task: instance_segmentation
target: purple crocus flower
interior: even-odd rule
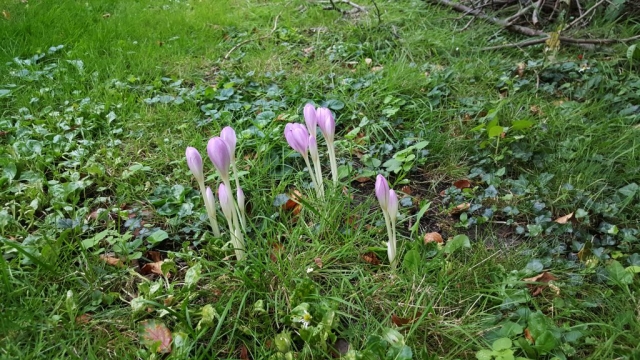
[[[207,153],[211,161],[214,165],[222,177],[223,181],[227,182],[229,178],[230,156],[229,149],[227,144],[224,140],[219,137],[215,137],[210,139],[207,145]]]
[[[223,128],[220,134],[220,138],[227,144],[229,151],[231,159],[231,161],[234,161],[235,157],[235,150],[237,142],[237,138],[234,129],[229,126],[228,126],[224,128]]]
[[[316,114],[318,126],[320,127],[321,131],[327,142],[332,144],[334,139],[335,131],[335,120],[331,111],[327,108],[322,108],[316,109]]]
[[[393,225],[394,223],[395,225],[396,218],[397,220],[398,208],[398,198],[396,192],[392,189],[390,189],[388,193],[388,198],[387,211],[389,214],[390,219]]]
[[[307,103],[309,104],[306,104],[303,110],[304,119],[308,130],[310,134],[311,135],[316,136],[316,130],[318,122],[317,120],[316,109],[311,103]]]
[[[390,190],[388,183],[386,179],[382,174],[378,174],[376,178],[375,189],[375,193],[378,200],[382,209],[386,212],[388,207]]]
[[[296,151],[300,153],[305,157],[308,151],[309,141],[309,134],[306,128],[302,124],[294,123],[288,123],[285,127],[285,137],[290,146]]]
[[[202,158],[197,149],[190,147],[186,147],[186,158],[188,166],[190,170],[196,179],[198,183],[201,187],[204,183],[203,163]]]

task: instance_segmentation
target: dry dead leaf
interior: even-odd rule
[[[356,181],[360,183],[365,183],[371,181],[372,181],[372,179],[368,177],[358,177],[354,179]]]
[[[239,347],[239,359],[244,360],[248,360],[250,359],[249,355],[248,350],[245,344],[241,343]]]
[[[315,264],[319,267],[317,268],[321,268],[323,267],[323,263],[321,258],[317,257],[314,260]]]
[[[167,307],[171,306],[174,302],[175,299],[173,295],[170,295],[166,298],[165,298],[163,302],[166,307]]]
[[[283,206],[283,209],[292,212],[292,214],[297,216],[300,212],[302,208],[302,206],[299,200],[302,199],[302,194],[296,189],[295,189],[288,195],[289,199],[290,200],[287,200]]]
[[[401,188],[401,192],[407,195],[412,195],[413,191],[411,187],[409,185],[405,185]]]
[[[270,254],[270,258],[273,262],[277,262],[278,260],[278,256],[283,252],[284,248],[282,244],[280,243],[273,243],[272,246],[272,250]]]
[[[565,224],[573,217],[574,213],[572,212],[566,215],[556,219],[555,222],[559,224]]]
[[[414,318],[403,318],[399,317],[394,314],[392,314],[391,319],[392,323],[397,326],[400,327],[411,323],[422,316],[422,312],[418,312]]]
[[[105,13],[101,16],[106,19],[106,18],[110,18],[111,16],[111,14],[109,13]]]
[[[450,211],[450,214],[455,215],[467,210],[470,208],[470,203],[463,203],[458,205]]]
[[[381,263],[377,256],[374,252],[369,252],[362,255],[363,260],[368,263],[374,265],[378,265]]]
[[[141,269],[141,274],[144,275],[152,274],[163,275],[161,268],[163,261],[159,261],[157,262],[153,262],[145,264]]]
[[[171,351],[172,335],[170,330],[161,322],[157,322],[153,320],[142,322],[142,329],[141,334],[143,343],[149,348],[157,347],[157,352],[162,353],[170,353]]]
[[[530,332],[528,328],[527,327],[524,331],[524,334],[525,338],[533,344],[535,344],[535,341]]]
[[[100,259],[109,265],[120,267],[124,267],[124,263],[118,258],[112,255],[110,255],[100,254]]]
[[[424,244],[427,244],[431,242],[435,242],[441,244],[443,243],[443,239],[441,235],[437,232],[432,232],[424,235]]]
[[[544,116],[544,114],[543,112],[538,105],[532,105],[530,108],[530,112],[534,115]]]
[[[527,284],[532,296],[537,296],[541,294],[544,289],[547,285],[553,289],[559,295],[560,289],[556,286],[550,283],[550,282],[558,279],[552,274],[548,272],[544,272],[534,277],[522,279],[524,281],[530,283],[544,283],[542,284]]]
[[[383,70],[383,66],[375,66],[371,68],[372,73],[373,72],[377,72]]]
[[[90,322],[91,318],[91,314],[87,313],[77,316],[75,320],[76,324],[87,324]]]
[[[8,20],[9,18],[10,20],[10,14],[7,10],[3,10],[2,13],[3,17]]]
[[[162,257],[160,252],[159,251],[151,250],[146,253],[146,257],[152,261],[153,262],[160,262],[162,261]]]
[[[461,189],[470,188],[471,186],[471,182],[467,179],[462,179],[454,182],[453,184],[456,188]]]
[[[303,54],[304,52],[305,56],[308,56],[313,52],[314,48],[313,46],[309,47],[303,49]]]
[[[365,61],[366,65],[371,65],[372,61],[372,59],[370,58],[365,58]]]

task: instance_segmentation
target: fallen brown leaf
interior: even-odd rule
[[[517,65],[516,74],[519,77],[523,77],[525,69],[526,69],[526,63],[522,62]]]
[[[453,184],[456,188],[461,189],[470,188],[471,186],[471,182],[467,179],[462,179],[454,182]]]
[[[422,316],[422,312],[418,312],[414,318],[403,318],[399,317],[394,314],[392,314],[391,319],[392,323],[397,326],[400,327],[411,323]]]
[[[100,259],[109,265],[120,267],[124,267],[124,263],[118,258],[112,255],[110,255],[100,254]]]
[[[10,20],[10,13],[8,11],[4,10],[2,12],[4,18],[8,20],[9,18]]]
[[[372,179],[368,177],[358,177],[354,179],[356,181],[360,183],[364,183],[367,182],[372,181]]]
[[[373,72],[377,72],[383,70],[383,66],[375,66],[371,68],[372,73]]]
[[[362,255],[363,260],[368,263],[374,265],[378,265],[381,263],[377,256],[374,252],[369,252]]]
[[[323,267],[323,263],[321,258],[317,257],[314,260],[315,264],[319,267],[317,268],[321,268]]]
[[[239,358],[242,360],[248,360],[250,359],[249,355],[248,350],[245,344],[241,343],[239,347]]]
[[[152,274],[163,275],[161,268],[163,261],[159,261],[157,262],[153,262],[145,264],[141,269],[141,274],[144,275]]]
[[[463,203],[458,205],[450,211],[450,214],[455,215],[467,210],[470,208],[470,203]]]
[[[407,195],[412,195],[413,192],[411,187],[407,185],[406,185],[401,188],[401,192]]]
[[[372,61],[372,59],[370,58],[365,58],[365,61],[366,65],[371,65]]]
[[[443,243],[443,239],[441,235],[437,232],[432,232],[424,235],[424,244],[427,244],[431,242],[435,242],[441,244]]]
[[[300,213],[302,206],[299,200],[302,199],[302,194],[296,189],[295,189],[288,195],[289,199],[290,200],[287,200],[283,206],[283,210],[291,211],[293,215],[297,215]]]
[[[534,277],[523,279],[523,281],[530,283],[545,283],[543,284],[527,284],[532,296],[537,296],[541,294],[544,289],[547,285],[551,288],[558,294],[560,290],[557,286],[550,284],[550,282],[558,279],[552,274],[548,272],[544,272]]]
[[[75,320],[76,324],[87,324],[90,322],[91,318],[91,314],[87,313],[77,316]]]
[[[162,261],[162,257],[160,252],[159,251],[151,250],[146,253],[146,257],[152,261],[153,262],[160,262]]]
[[[110,18],[111,16],[111,14],[109,13],[105,13],[101,16],[104,18]]]
[[[534,115],[544,116],[544,113],[538,105],[532,105],[530,108],[530,112]]]
[[[566,215],[556,219],[555,222],[559,224],[565,224],[573,217],[574,213],[572,212]]]
[[[272,250],[270,254],[270,258],[273,262],[277,262],[279,254],[283,252],[284,248],[282,244],[280,243],[273,243],[272,246]]]
[[[535,344],[535,340],[532,336],[528,328],[527,327],[524,331],[524,334],[525,338],[533,344]]]

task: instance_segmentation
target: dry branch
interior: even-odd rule
[[[478,9],[474,9],[459,3],[455,3],[449,0],[429,0],[430,2],[446,6],[463,13],[477,17],[486,21],[502,27],[524,35],[540,37],[535,39],[518,43],[494,46],[481,49],[482,50],[492,50],[511,47],[524,47],[539,44],[544,42],[551,36],[543,31],[524,26],[512,24],[510,22],[487,14]],[[640,35],[624,39],[579,39],[563,36],[559,36],[559,42],[567,44],[571,44],[587,48],[591,48],[594,45],[599,45],[615,43],[621,43],[628,42],[640,39]],[[534,4],[530,4],[536,9],[543,4],[543,0],[539,0]],[[583,16],[600,3],[600,2],[583,14]]]

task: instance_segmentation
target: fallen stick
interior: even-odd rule
[[[502,19],[496,17],[490,16],[479,10],[473,9],[459,3],[455,3],[449,0],[428,0],[431,2],[447,6],[456,10],[467,14],[471,14],[486,21],[528,36],[538,36],[543,38],[535,39],[519,43],[494,46],[481,49],[482,50],[490,50],[511,47],[520,47],[538,44],[546,41],[551,36],[543,31],[523,26],[511,24]],[[640,34],[632,37],[624,39],[576,39],[564,36],[559,36],[559,41],[562,43],[572,44],[587,48],[592,48],[588,45],[597,45],[628,42],[640,39]]]
[[[565,37],[560,37],[560,42],[564,43],[590,45],[601,45],[615,43],[625,43],[630,42],[636,40],[640,40],[640,34],[632,37],[621,39],[577,39]],[[494,50],[506,48],[511,48],[516,47],[520,48],[539,44],[544,43],[550,37],[544,37],[520,42],[493,46],[478,49],[482,51],[489,50]]]

